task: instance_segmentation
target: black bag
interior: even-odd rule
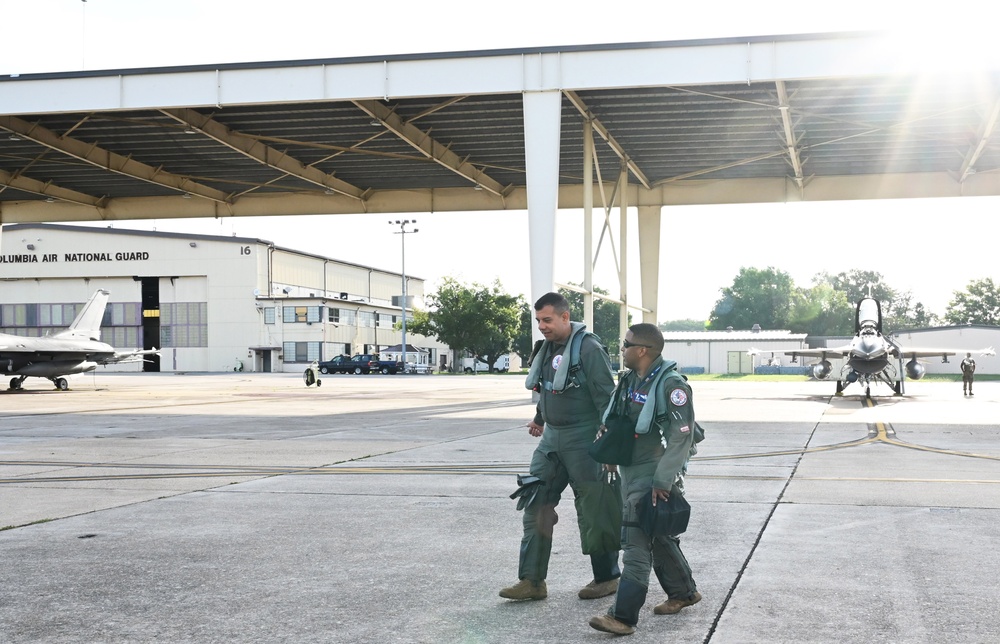
[[[636,438],[635,431],[635,424],[627,415],[609,414],[604,423],[606,430],[588,449],[589,456],[599,463],[621,465],[627,466],[632,464],[634,447]]]
[[[581,537],[582,553],[586,555],[613,552],[618,552],[621,548],[622,509],[621,480],[617,473],[605,473],[598,482],[583,483],[578,486],[575,502]]]
[[[639,526],[645,533],[651,537],[678,535],[686,531],[690,515],[690,506],[683,495],[674,491],[666,502],[661,500],[653,507],[652,502],[652,496],[651,491],[645,495],[638,509],[638,520]]]

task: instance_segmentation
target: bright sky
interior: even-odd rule
[[[349,0],[171,0],[0,0],[0,14],[8,28],[0,42],[0,74],[26,73],[486,49],[838,31],[897,30],[947,50],[968,52],[978,40],[975,16],[992,15],[992,2],[965,2],[961,11],[919,11],[912,2],[842,0],[836,3],[777,0],[723,0],[683,3],[646,0],[551,2],[508,0],[487,10],[456,0],[353,2]],[[867,269],[882,273],[891,287],[911,293],[941,316],[954,290],[964,290],[970,280],[990,277],[1000,283],[1000,267],[989,244],[973,244],[976,238],[996,239],[999,198],[682,207],[663,210],[664,257],[684,270],[663,271],[660,282],[660,319],[707,318],[722,288],[730,285],[742,266],[773,267],[789,272],[799,286],[808,286],[816,273]],[[419,232],[406,239],[406,273],[429,280],[428,291],[444,275],[487,284],[497,278],[511,292],[529,295],[527,212],[417,214]],[[386,222],[397,217],[373,215],[116,222],[115,227],[259,237],[287,247],[396,271],[400,269],[399,237]],[[582,214],[565,210],[557,222],[556,281],[583,281]],[[595,276],[596,284],[616,294],[617,282],[605,241]],[[631,240],[630,292],[638,296],[638,243]],[[874,240],[852,225],[867,218],[884,228]],[[372,260],[371,247],[381,249]]]

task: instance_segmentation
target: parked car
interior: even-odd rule
[[[383,360],[378,360],[378,371],[383,374],[395,374],[403,371],[403,364],[401,361]]]
[[[465,373],[473,373],[473,369],[478,373],[484,372],[501,373],[506,373],[510,368],[510,354],[500,355],[491,367],[487,362],[473,358],[463,358],[463,369]]]
[[[355,356],[339,355],[327,361],[319,362],[318,366],[320,373],[325,374],[347,373],[362,374],[367,374],[381,369],[377,355],[367,354],[360,354]]]

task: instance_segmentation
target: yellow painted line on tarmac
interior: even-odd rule
[[[927,446],[911,443],[898,439],[894,428],[888,423],[877,421],[869,425],[869,437],[835,444],[795,450],[788,450],[756,453],[727,455],[704,457],[695,457],[690,460],[702,462],[762,458],[778,456],[801,455],[857,447],[870,444],[881,443],[898,447],[946,455],[989,460],[1000,460],[1000,456],[996,455],[967,452]],[[864,398],[862,404],[869,408],[875,407],[876,403],[872,399]]]

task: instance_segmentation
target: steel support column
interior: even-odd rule
[[[638,211],[638,230],[641,292],[643,315],[643,322],[657,324],[658,308],[658,283],[660,250],[661,206],[639,206]]]
[[[584,322],[589,330],[594,331],[593,267],[594,263],[593,248],[593,190],[594,140],[592,123],[586,119],[583,126],[584,147],[583,156],[583,198],[584,220],[584,291]]]
[[[558,204],[559,164],[561,113],[561,91],[545,91],[541,92],[526,92],[523,96],[527,203],[529,219],[529,238],[532,303],[547,292],[554,290],[555,215]],[[540,337],[536,328],[533,335]]]
[[[620,254],[619,271],[620,297],[621,301],[619,329],[620,331],[619,338],[624,341],[628,326],[628,310],[629,302],[627,292],[628,274],[627,276],[628,256],[627,247],[628,235],[627,231],[628,213],[628,165],[623,161],[619,177],[619,236]]]

